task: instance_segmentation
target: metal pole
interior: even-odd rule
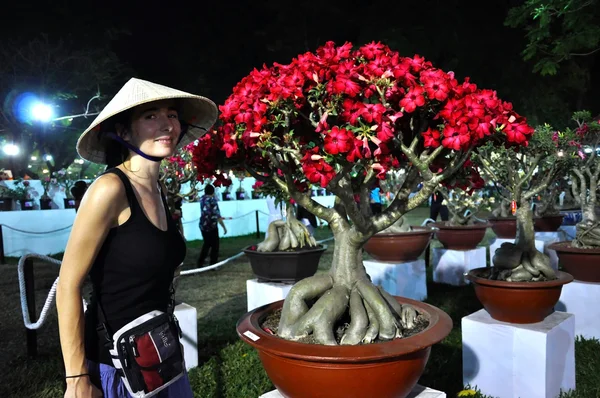
[[[255,211],[256,223],[256,238],[260,238],[259,218],[259,211],[257,210]]]
[[[35,307],[36,309],[35,300],[34,275],[33,268],[33,260],[29,258],[25,260],[24,268],[25,286],[28,311],[31,322],[35,322],[36,320]],[[37,330],[26,328],[27,346],[27,353],[29,357],[34,358],[37,356]]]
[[[0,264],[5,264],[5,257],[3,239],[3,225],[0,224]]]

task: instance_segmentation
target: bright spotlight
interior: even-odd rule
[[[44,158],[45,161],[52,161],[53,157],[50,155],[45,155]]]
[[[49,105],[42,103],[37,103],[32,106],[31,111],[31,115],[33,119],[42,122],[48,122],[52,119],[53,115],[53,110]]]
[[[587,153],[592,153],[593,151],[593,149],[589,147],[585,147],[587,148],[584,148],[584,152]]]
[[[19,154],[19,147],[14,144],[5,144],[3,147],[3,151],[6,155],[11,156],[15,156]]]
[[[31,156],[31,160],[34,161],[38,160],[37,159],[37,157],[35,156]]]

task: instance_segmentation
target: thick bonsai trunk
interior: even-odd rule
[[[302,280],[293,286],[284,303],[277,335],[288,340],[298,340],[311,334],[319,344],[337,345],[335,334],[338,320],[349,312],[350,322],[341,339],[341,344],[348,345],[371,342],[377,338],[387,340],[402,336],[402,330],[413,328],[417,313],[411,306],[402,306],[390,295],[372,284],[365,270],[362,260],[362,242],[358,239],[358,235],[350,229],[339,231],[334,230],[335,244],[332,267],[329,273],[316,275]]]
[[[589,202],[582,206],[582,221],[576,225],[576,238],[574,242],[574,246],[579,247],[600,247],[600,222],[598,221],[598,217],[595,210],[595,203]]]
[[[292,206],[288,206],[286,213],[286,220],[276,220],[270,223],[268,227],[268,232],[264,241],[257,245],[257,251],[262,252],[267,252],[293,250],[301,249],[306,246],[311,247],[317,246],[316,241],[304,224],[296,219]]]
[[[522,206],[518,208],[516,213],[517,223],[517,235],[514,243],[504,243],[495,253],[492,260],[494,269],[492,273],[492,278],[495,279],[511,281],[532,281],[556,279],[556,275],[550,264],[550,261],[548,256],[538,251],[535,246],[535,235],[533,218],[533,214],[529,205],[526,201]]]

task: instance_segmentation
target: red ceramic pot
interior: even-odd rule
[[[506,218],[488,218],[488,222],[491,224],[491,228],[498,238],[505,239],[511,239],[516,237],[517,226],[517,222],[516,217],[510,217]]]
[[[556,242],[548,246],[548,249],[555,250],[559,260],[559,264],[577,280],[587,282],[600,282],[600,248],[580,248],[572,247],[570,241]]]
[[[280,393],[286,398],[364,398],[368,397],[387,398],[404,398],[411,392],[423,372],[430,353],[431,346],[439,342],[449,334],[452,328],[452,321],[448,315],[436,307],[418,301],[397,297],[399,303],[412,305],[420,312],[429,317],[429,325],[425,330],[415,335],[385,342],[350,346],[329,346],[294,342],[285,340],[264,331],[260,326],[263,320],[272,312],[282,307],[283,301],[265,305],[245,314],[237,324],[237,333],[244,342],[256,348],[267,374]]]
[[[392,234],[387,234],[383,233],[377,234],[370,238],[364,246],[365,251],[378,261],[396,263],[415,261],[424,251],[428,246],[436,230],[428,227],[410,227],[414,229],[408,232]]]
[[[554,216],[547,216],[536,218],[534,218],[534,228],[536,232],[555,232],[559,229],[562,224],[564,216],[562,215],[556,215]]]
[[[490,267],[471,269],[466,277],[473,284],[477,297],[492,318],[505,322],[519,324],[527,324],[540,322],[553,312],[554,308],[560,297],[563,285],[569,283],[573,280],[573,276],[565,272],[558,271],[556,280],[536,282],[515,282],[492,280],[487,278],[490,271]]]
[[[487,228],[492,225],[488,223],[479,223],[471,225],[459,226],[453,226],[447,225],[447,221],[433,224],[438,230],[435,235],[440,242],[446,249],[453,250],[466,251],[475,249],[479,243],[483,240]]]

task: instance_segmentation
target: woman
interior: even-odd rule
[[[71,398],[105,397],[112,398],[130,397],[112,364],[98,320],[98,307],[103,311],[108,328],[115,331],[141,315],[153,310],[166,311],[170,298],[170,286],[176,268],[185,259],[185,242],[168,212],[163,190],[158,183],[160,160],[173,154],[176,148],[195,140],[212,126],[217,116],[217,107],[208,99],[138,79],[131,79],[115,96],[78,140],[77,151],[81,157],[95,163],[107,164],[107,171],[88,188],[79,208],[63,258],[57,290],[57,304],[61,346],[64,360],[67,386],[65,396]],[[192,398],[192,394],[187,375],[159,393],[158,397]],[[81,288],[89,273],[94,293],[84,317]]]

